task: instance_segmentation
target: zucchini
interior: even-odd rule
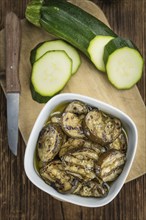
[[[103,57],[106,68],[107,75],[109,80],[116,88],[121,89],[128,89],[130,88],[138,82],[142,75],[144,61],[141,55],[134,44],[129,40],[127,40],[119,37],[112,40],[105,46],[104,51],[104,55]]]
[[[62,121],[61,126],[63,130],[69,137],[74,138],[84,138],[85,136],[83,132],[82,124],[82,120],[75,114],[70,112],[66,112],[64,113],[63,113],[62,117]]]
[[[103,59],[104,48],[107,43],[115,37],[109,36],[101,36],[99,35],[97,36],[91,40],[89,45],[88,49],[87,49],[90,56],[91,61],[94,63],[97,68],[98,69],[103,72],[105,72],[105,67]]]
[[[74,74],[78,69],[81,63],[81,60],[79,55],[77,51],[74,47],[70,45],[66,42],[62,40],[50,40],[52,41],[47,41],[37,45],[31,52],[30,59],[32,65],[37,60],[44,54],[48,51],[55,50],[64,50],[67,54],[72,60],[73,61],[72,66],[72,74]]]
[[[78,185],[78,180],[68,173],[65,170],[64,166],[60,160],[54,160],[46,164],[45,165],[45,166],[40,169],[40,174],[42,178],[45,182],[51,186],[59,192],[64,194],[68,194],[74,192]]]
[[[46,53],[39,59],[33,64],[31,79],[31,90],[33,99],[37,101],[38,102],[43,103],[49,100],[50,98],[61,90],[62,90],[70,78],[72,69],[72,61],[68,55],[63,51],[50,51]]]
[[[111,182],[117,179],[117,178],[121,173],[123,169],[124,165],[126,161],[126,157],[125,154],[120,151],[114,149],[110,149],[102,154],[97,162],[96,167],[97,165],[97,171],[98,175],[103,181],[104,182]],[[99,171],[100,169],[100,173]],[[96,171],[96,168],[95,169]]]
[[[86,135],[89,139],[90,140],[103,146],[105,146],[110,143],[111,143],[120,135],[122,127],[121,122],[120,120],[116,118],[112,118],[112,117],[96,109],[93,109],[87,114],[86,115],[83,122],[83,130]]]
[[[75,100],[75,101],[70,102],[65,109],[64,112],[70,112],[78,115],[87,114],[89,110],[88,106],[84,103],[80,101]]]
[[[48,162],[52,160],[58,153],[63,143],[64,135],[61,128],[58,124],[54,123],[49,123],[45,126],[44,126],[39,135],[39,137],[37,141],[37,154],[39,158],[42,162]]]
[[[45,30],[51,34],[60,38],[68,42],[77,48],[85,54],[94,64],[96,68],[104,72],[106,69],[109,80],[116,88],[121,89],[127,89],[132,87],[140,78],[142,74],[143,64],[143,60],[135,45],[133,49],[133,44],[127,40],[120,39],[111,29],[98,19],[77,6],[63,0],[48,0],[44,1],[42,0],[38,0],[38,3],[36,0],[31,2],[27,6],[25,14],[27,20],[36,26],[41,27]],[[125,42],[123,47],[123,41]],[[100,47],[96,50],[96,47]]]
[[[117,37],[117,35],[107,26],[102,22],[93,16],[82,9],[68,2],[60,1],[47,1],[47,3],[39,3],[35,5],[33,2],[28,4],[27,6],[25,15],[27,20],[34,24],[34,25],[39,26],[46,30],[48,32],[56,36],[65,40],[83,52],[86,56],[90,58],[87,49],[91,40],[97,35],[100,35]],[[40,8],[40,11],[37,9]]]

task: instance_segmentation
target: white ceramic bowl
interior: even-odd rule
[[[121,189],[127,177],[134,159],[135,154],[137,145],[137,141],[138,137],[137,130],[135,125],[131,118],[124,113],[118,109],[107,104],[92,98],[85,96],[77,94],[69,93],[65,93],[57,95],[49,100],[40,113],[35,123],[29,138],[25,153],[24,163],[25,171],[28,177],[32,183],[45,192],[59,200],[69,202],[78,205],[86,207],[100,207],[106,205],[114,199]],[[127,132],[129,141],[128,140],[127,160],[123,170],[119,177],[117,179],[112,185],[108,194],[105,198],[87,198],[69,194],[67,195],[59,193],[54,189],[45,183],[40,177],[35,170],[33,162],[34,158],[34,154],[39,133],[41,130],[49,115],[55,107],[62,103],[68,102],[72,100],[79,100],[84,102],[92,106],[98,107],[101,110],[121,119],[122,122]]]

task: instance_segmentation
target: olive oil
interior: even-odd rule
[[[61,114],[64,110],[68,104],[68,102],[64,102],[66,103],[62,103],[55,107],[51,113],[50,114],[46,122],[46,124],[50,122],[50,119],[53,115],[57,114]]]

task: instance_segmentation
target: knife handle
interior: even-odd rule
[[[20,92],[19,71],[19,67],[20,53],[20,43],[21,39],[20,26],[20,22],[17,16],[12,12],[11,12],[6,15],[5,31],[6,37],[6,91],[7,93],[16,92]]]

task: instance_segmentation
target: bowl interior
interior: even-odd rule
[[[89,97],[77,94],[67,93],[57,95],[50,100],[44,107],[40,113],[35,123],[29,138],[25,153],[24,163],[25,171],[27,175],[31,182],[39,188],[57,199],[68,202],[78,205],[88,207],[99,207],[107,204],[112,201],[119,192],[123,185],[127,177],[129,172],[135,155],[137,144],[137,130],[135,125],[131,118],[124,113],[117,109],[107,104]],[[122,122],[123,126],[126,130],[128,137],[127,160],[124,167],[123,171],[117,179],[112,185],[108,194],[105,198],[88,198],[82,197],[75,195],[67,195],[61,194],[48,185],[42,180],[37,172],[34,167],[34,155],[36,147],[38,136],[44,124],[47,120],[50,114],[54,108],[62,103],[68,102],[74,100],[79,100],[84,102],[92,106],[97,107],[101,110],[107,113],[119,118]]]

